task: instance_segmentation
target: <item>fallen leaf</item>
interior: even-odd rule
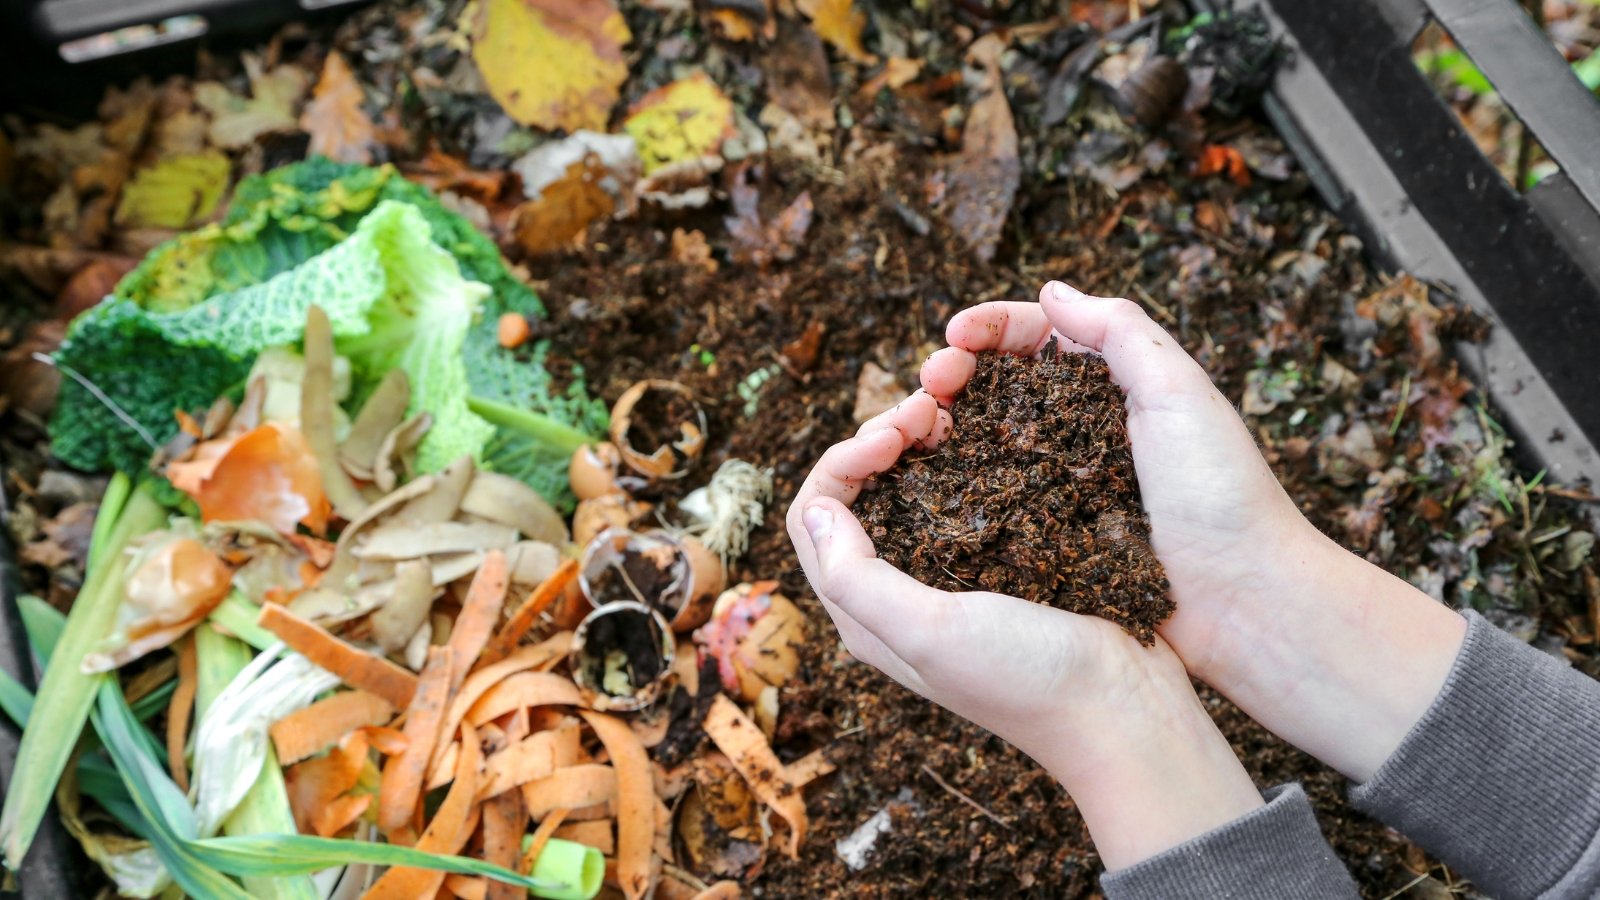
[[[715,273],[719,266],[703,233],[697,230],[686,231],[681,228],[674,228],[671,237],[671,259],[680,264],[700,268],[708,273]]]
[[[981,67],[984,73],[979,97],[972,103],[962,137],[962,147],[949,169],[945,200],[950,225],[973,249],[974,255],[985,262],[993,258],[1020,183],[1021,167],[1018,156],[1018,141],[1013,118],[1002,84],[999,58],[1006,46],[1000,37],[989,34],[974,43],[969,52],[969,64]]]
[[[811,17],[817,34],[851,60],[869,64],[876,62],[876,57],[865,49],[862,42],[862,34],[867,22],[866,14],[855,8],[853,0],[798,0],[797,5],[801,11]]]
[[[40,525],[45,536],[24,546],[18,551],[23,561],[53,569],[70,563],[82,567],[86,565],[89,543],[92,536],[94,517],[99,504],[87,502],[79,502],[66,507],[58,514]]]
[[[814,211],[813,202],[808,191],[804,191],[772,221],[762,223],[759,213],[759,194],[755,185],[759,172],[758,168],[745,166],[732,173],[729,192],[734,215],[725,218],[724,222],[735,244],[733,256],[736,261],[754,264],[765,270],[773,261],[791,261],[809,229]]]
[[[894,92],[914,81],[920,76],[923,64],[921,60],[899,57],[889,57],[881,71],[862,85],[858,92],[864,96],[871,97],[886,88]]]
[[[297,127],[295,108],[304,96],[310,77],[303,68],[289,63],[264,72],[260,58],[248,53],[243,55],[243,63],[249,80],[251,97],[247,98],[237,95],[219,82],[203,82],[194,86],[196,103],[211,113],[212,121],[208,134],[212,144],[229,149],[241,149],[251,144],[261,135],[273,132],[292,130]]]
[[[893,374],[885,370],[871,360],[863,365],[858,378],[853,418],[859,424],[891,408],[903,398],[904,392]]]
[[[65,335],[66,325],[63,320],[42,320],[29,325],[18,343],[0,355],[0,415],[9,410],[25,410],[42,419],[54,408],[61,377],[60,371],[53,365],[33,359],[33,353],[50,353],[58,347]]]
[[[781,32],[781,37],[762,58],[762,67],[766,77],[769,96],[776,104],[796,117],[808,130],[831,130],[836,124],[833,102],[833,85],[826,52],[816,33],[796,23],[786,22]]]
[[[1229,178],[1242,187],[1249,185],[1251,180],[1249,169],[1243,156],[1238,149],[1225,145],[1209,144],[1204,147],[1194,165],[1193,172],[1196,177],[1206,177],[1219,174],[1226,174]]]
[[[492,97],[519,123],[550,130],[604,129],[629,72],[621,48],[631,40],[631,32],[611,0],[484,0],[471,24],[472,56]]]
[[[635,103],[624,123],[624,129],[635,139],[646,176],[671,164],[690,162],[708,156],[718,156],[724,140],[736,133],[733,103],[706,74],[702,72],[651,91]]]
[[[362,108],[365,97],[362,86],[356,80],[343,55],[336,51],[330,51],[325,61],[311,101],[307,103],[300,119],[300,127],[310,134],[309,153],[323,155],[338,161],[367,164],[372,162],[372,149],[375,138],[374,125]]]
[[[56,316],[65,321],[69,321],[80,313],[94,306],[111,293],[117,282],[139,262],[136,258],[105,255],[92,258],[74,273],[56,295],[54,310]]]
[[[150,227],[176,229],[185,228],[211,217],[229,182],[232,168],[227,156],[219,150],[212,149],[201,153],[170,157],[135,172],[123,191],[114,219],[117,225],[131,228]]]
[[[565,247],[583,236],[591,223],[631,204],[632,191],[640,170],[640,162],[633,138],[626,135],[605,135],[581,130],[566,139],[543,145],[513,163],[513,169],[521,177],[528,200],[517,207],[511,215],[511,231],[518,245],[534,256]]]

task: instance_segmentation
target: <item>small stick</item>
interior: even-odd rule
[[[965,803],[971,806],[990,819],[1005,828],[1010,829],[1011,824],[969,796],[948,783],[943,779],[928,765],[924,764],[919,767],[942,788]]]

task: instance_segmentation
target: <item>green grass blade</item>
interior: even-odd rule
[[[232,836],[272,835],[294,835],[297,830],[289,804],[284,779],[275,753],[269,745],[266,759],[256,781],[234,812],[223,824],[224,834]],[[240,640],[223,635],[209,625],[202,625],[196,632],[198,669],[204,698],[197,710],[197,722],[218,695],[252,659],[249,650]],[[303,873],[281,877],[265,877],[243,873],[239,873],[247,890],[256,897],[280,900],[321,900],[311,876]],[[248,623],[254,628],[254,613]],[[269,634],[269,645],[277,640]],[[239,603],[250,605],[241,596]]]
[[[136,718],[142,722],[146,722],[160,712],[164,711],[170,704],[171,698],[177,686],[176,678],[162,685],[132,704],[131,708]]]
[[[163,527],[167,516],[145,484],[132,491],[113,525],[96,522],[97,539],[91,547],[91,563],[85,582],[54,650],[59,663],[47,667],[36,697],[36,708],[17,753],[12,783],[0,812],[0,847],[7,865],[15,870],[24,859],[91,708],[97,688],[106,682],[106,675],[83,675],[77,662],[110,631],[122,596],[119,560],[122,548],[134,537]],[[113,479],[106,498],[114,501],[127,480],[120,475]]]
[[[407,866],[467,875],[479,875],[535,890],[559,888],[481,860],[460,856],[434,854],[399,845],[298,835],[261,835],[203,839],[191,842],[197,856],[218,870],[238,875],[249,874],[271,876],[309,872],[352,863],[365,863],[383,866]]]
[[[25,728],[34,703],[34,695],[16,679],[4,670],[0,670],[0,710],[20,728]]]
[[[264,651],[279,641],[277,637],[256,623],[261,609],[238,592],[231,592],[209,615],[210,620],[258,651]]]
[[[222,900],[249,900],[250,895],[236,883],[198,857],[189,838],[195,833],[193,811],[165,770],[146,749],[138,733],[144,731],[114,683],[102,684],[93,718],[139,816],[148,826],[147,838],[174,879],[191,897],[218,898]]]

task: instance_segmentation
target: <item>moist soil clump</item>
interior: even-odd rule
[[[994,353],[980,356],[976,374],[951,410],[956,429],[932,454],[903,458],[858,505],[860,516],[881,557],[929,586],[954,591],[983,589],[1109,619],[1146,644],[1153,642],[1155,627],[1173,612],[1166,575],[1150,548],[1148,520],[1140,502],[1126,426],[1124,401],[1102,357],[1058,351],[1053,340],[1036,359]]]

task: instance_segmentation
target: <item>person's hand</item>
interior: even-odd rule
[[[978,351],[1034,355],[1053,337],[1062,350],[1100,352],[1126,396],[1128,433],[1154,552],[1167,571],[1177,612],[1158,630],[1194,674],[1216,687],[1268,727],[1359,781],[1372,773],[1421,715],[1442,684],[1465,630],[1460,618],[1405,584],[1341,550],[1306,521],[1277,482],[1237,413],[1180,345],[1135,304],[1125,299],[1089,297],[1058,281],[1042,289],[1039,303],[992,302],[961,311],[947,326],[948,347],[931,355],[922,368],[923,388],[947,407],[975,372]]]
[[[889,468],[908,448],[933,446],[949,432],[951,420],[930,395],[921,391],[863,427],[857,437],[832,447],[816,465],[788,512],[788,529],[808,578],[834,621],[848,650],[905,686],[1003,737],[1043,764],[1074,795],[1108,867],[1120,868],[1194,837],[1260,806],[1261,798],[1195,696],[1182,663],[1163,642],[1145,648],[1112,623],[989,592],[948,593],[925,586],[876,557],[869,537],[848,509],[866,479]]]

